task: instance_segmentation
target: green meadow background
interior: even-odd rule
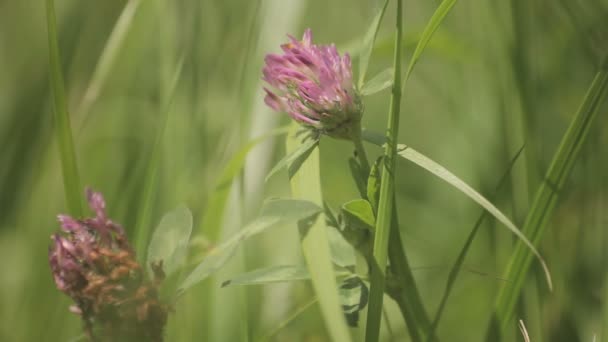
[[[288,33],[298,37],[310,26],[317,43],[333,43],[356,58],[363,35],[380,1],[364,0],[116,0],[100,1],[56,0],[60,52],[81,182],[105,194],[110,216],[132,233],[137,223],[157,132],[164,132],[158,150],[158,170],[152,191],[151,210],[142,224],[152,230],[164,213],[184,203],[195,215],[190,261],[200,261],[207,250],[255,217],[264,197],[290,196],[286,171],[265,182],[266,173],[285,152],[284,138],[270,138],[250,152],[243,172],[233,180],[223,220],[206,225],[202,219],[215,209],[217,180],[230,158],[249,141],[289,122],[288,116],[272,112],[263,104],[261,69],[265,53],[278,52]],[[490,198],[520,227],[560,141],[608,49],[608,0],[459,0],[431,41],[404,90],[399,140],[437,161]],[[52,112],[45,8],[43,0],[0,0],[0,341],[74,341],[81,335],[79,318],[68,312],[69,298],[54,288],[47,260],[50,235],[58,229],[56,215],[67,211]],[[608,105],[603,101],[539,247],[553,274],[555,291],[549,292],[537,263],[528,275],[515,317],[524,320],[533,341],[608,341],[608,297]],[[296,227],[276,227],[247,242],[230,264],[212,279],[200,284],[177,302],[167,328],[167,341],[328,341],[328,337],[317,304],[294,316],[314,295],[307,281],[254,287],[218,287],[228,277],[260,267],[298,263],[302,260]],[[396,191],[402,238],[427,310],[434,315],[444,290],[447,274],[481,211],[475,203],[413,164],[399,160]],[[502,276],[514,246],[514,236],[493,220],[487,220],[476,236],[437,330],[441,341],[483,341],[499,287],[510,281]],[[322,183],[327,204],[335,208],[358,195],[346,162],[353,149],[349,143],[324,138],[321,143]],[[404,5],[404,65],[439,1],[407,0]],[[395,4],[390,4],[376,42],[368,76],[391,66]],[[389,91],[366,97],[363,126],[382,132],[386,126]],[[385,298],[387,313],[381,336],[384,341],[408,341],[409,337],[395,303]],[[498,181],[521,146],[525,150],[512,169],[507,183],[495,195]],[[522,341],[515,322],[507,341]],[[370,145],[368,151],[374,159],[382,151]]]

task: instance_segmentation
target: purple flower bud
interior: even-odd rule
[[[348,54],[341,56],[334,45],[322,45],[318,46],[313,44],[311,30],[307,28],[301,41],[291,36],[289,43],[281,45],[283,55],[269,54],[265,57],[265,65],[263,69],[263,78],[273,89],[264,88],[266,93],[265,103],[275,111],[287,112],[293,119],[307,127],[336,138],[351,139],[354,126],[359,124],[362,114],[362,107],[359,96],[355,89],[352,78],[351,60]]]

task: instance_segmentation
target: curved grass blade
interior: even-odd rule
[[[49,51],[49,60],[51,87],[52,93],[54,118],[56,137],[58,142],[62,169],[64,188],[68,210],[74,216],[82,216],[82,201],[80,179],[76,159],[76,154],[74,146],[72,130],[68,111],[60,58],[58,42],[54,0],[46,0],[46,9]]]
[[[427,170],[462,192],[485,209],[504,225],[525,244],[530,251],[537,257],[544,271],[547,283],[550,289],[552,289],[552,282],[550,272],[543,258],[534,246],[522,232],[498,209],[489,201],[466,183],[443,167],[410,147],[404,145],[400,145],[400,151],[397,153],[402,157],[411,161],[421,167]]]
[[[456,2],[456,0],[444,0],[439,6],[434,13],[426,25],[424,30],[421,35],[420,39],[416,47],[409,64],[404,78],[404,82],[407,82],[412,71],[427,45],[438,28],[452,8]]]
[[[382,6],[378,11],[374,17],[363,39],[362,48],[359,58],[359,73],[358,88],[362,89],[365,81],[365,77],[374,45],[382,19],[386,11],[389,1],[385,0]]]
[[[391,223],[393,216],[394,203],[395,175],[397,144],[399,127],[401,96],[402,96],[401,63],[403,24],[402,16],[403,8],[403,0],[397,0],[393,65],[394,70],[392,92],[390,100],[389,114],[387,126],[387,143],[384,147],[384,164],[382,170],[377,216],[372,251],[373,256],[370,260],[370,291],[365,336],[365,342],[377,342],[380,334],[386,273],[388,262],[389,238],[391,230]]]
[[[284,126],[273,130],[263,135],[252,140],[242,147],[229,161],[221,172],[217,180],[214,188],[208,199],[204,217],[201,221],[200,228],[201,231],[206,231],[211,240],[217,240],[219,231],[219,227],[221,227],[225,208],[228,197],[233,180],[237,177],[244,166],[249,152],[256,146],[269,138],[288,133],[289,126]]]
[[[555,208],[559,194],[570,174],[581,149],[602,102],[608,95],[608,57],[606,57],[591,84],[579,108],[562,139],[543,181],[536,193],[533,203],[524,223],[523,230],[531,239],[535,246],[539,244]],[[512,322],[515,307],[531,264],[531,255],[522,244],[518,243],[515,248],[506,271],[506,278],[512,281],[508,286],[503,286],[499,292],[495,309],[495,316],[490,324],[487,338],[492,338],[503,334]]]
[[[523,242],[528,249],[537,257],[544,271],[548,287],[552,290],[552,282],[549,270],[543,258],[534,246],[522,232],[498,209],[489,201],[470,186],[445,168],[439,164],[408,146],[400,144],[399,147],[398,155],[410,161],[428,171],[457,189],[477,203],[491,214]],[[383,138],[377,134],[372,134],[364,131],[363,138],[370,142],[381,146]]]
[[[431,341],[430,336],[434,335],[436,329],[442,316],[446,304],[455,282],[459,274],[469,249],[477,233],[488,213],[487,211],[483,211],[477,220],[458,256],[448,275],[444,292],[438,308],[430,328],[429,334],[427,338],[427,342]],[[499,181],[495,191],[498,192],[507,180],[515,163],[518,159],[524,149],[523,145],[512,159],[506,171]]]
[[[312,222],[299,222],[303,255],[310,273],[314,290],[319,299],[321,312],[328,332],[332,341],[350,341],[351,339],[341,307],[327,234],[327,228],[324,217],[318,217]],[[294,197],[312,201],[321,207],[323,206],[320,175],[319,149],[313,149],[310,155],[302,165],[299,172],[292,177],[290,182],[292,191]],[[287,154],[299,148],[301,143],[296,135],[298,126],[294,122],[292,130],[287,140]]]

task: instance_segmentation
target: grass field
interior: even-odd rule
[[[267,173],[294,145],[286,145],[284,134],[269,134],[290,123],[289,116],[271,111],[264,103],[262,72],[265,54],[279,52],[289,33],[299,39],[306,28],[312,28],[316,44],[335,43],[340,53],[350,52],[357,80],[360,56],[365,54],[364,36],[384,0],[188,0],[54,1],[58,44],[55,64],[44,1],[0,1],[0,261],[0,341],[72,341],[83,339],[80,318],[67,310],[72,301],[55,287],[48,262],[49,236],[58,230],[57,213],[90,216],[84,200],[85,185],[104,193],[109,217],[123,225],[140,256],[163,215],[183,204],[193,212],[193,227],[184,274],[205,259],[207,253],[258,217],[263,200],[271,197],[315,199],[315,189],[322,189],[324,203],[334,209],[360,196],[347,162],[354,149],[348,141],[323,137],[318,150],[320,173],[309,163],[292,182],[284,169],[265,180]],[[535,0],[459,0],[448,9],[408,77],[403,78],[436,10],[454,1],[403,1],[403,39],[395,41],[396,0],[390,0],[373,45],[366,79],[400,63],[401,92],[397,139],[445,167],[488,199],[535,245],[550,269],[554,290],[549,289],[541,266],[527,247],[490,214],[476,224],[484,209],[461,192],[414,164],[397,157],[391,190],[395,196],[399,232],[422,303],[432,322],[441,306],[443,312],[435,327],[437,341],[524,341],[517,322],[522,319],[532,342],[608,341],[608,42],[608,0]],[[234,257],[211,277],[195,285],[176,302],[166,328],[166,341],[330,341],[345,323],[328,314],[327,285],[305,280],[250,286],[219,286],[228,278],[263,267],[300,264],[322,270],[322,248],[309,241],[302,244],[295,224],[279,224],[239,245]],[[384,298],[379,336],[380,341],[420,341],[405,324],[400,308],[390,297]],[[391,89],[364,97],[363,127],[383,134],[388,126]],[[365,340],[366,308],[356,328],[347,328],[353,341]],[[382,148],[365,143],[371,162],[384,153]],[[425,337],[429,324],[419,323]],[[424,320],[416,312],[412,321]]]

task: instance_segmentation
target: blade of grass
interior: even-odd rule
[[[368,309],[365,338],[366,342],[376,342],[379,338],[381,322],[386,271],[388,255],[388,242],[390,234],[393,211],[394,189],[395,160],[397,155],[397,146],[401,97],[401,69],[402,15],[403,7],[402,0],[397,0],[397,5],[395,33],[394,56],[393,62],[394,74],[387,129],[387,142],[384,153],[384,163],[382,171],[379,199],[377,220],[374,234],[373,255],[371,262],[369,309]]]
[[[326,327],[332,341],[351,341],[350,336],[342,310],[338,292],[338,288],[331,260],[331,256],[324,215],[319,215],[310,226],[306,223],[300,223],[303,254],[311,276],[314,289],[319,301]],[[323,208],[323,201],[321,187],[320,172],[319,149],[315,148],[303,164],[298,172],[290,180],[292,192],[295,198],[312,201]],[[301,144],[296,134],[298,127],[294,122],[292,130],[287,140],[287,154],[296,149]]]
[[[438,28],[452,8],[456,2],[456,0],[444,0],[439,6],[434,13],[426,25],[424,30],[421,35],[420,39],[416,47],[409,64],[406,74],[404,78],[404,82],[407,82],[418,60],[434,34]]]
[[[362,49],[359,58],[359,73],[358,88],[362,89],[365,81],[365,77],[374,45],[382,19],[386,11],[389,1],[390,0],[385,0],[382,6],[374,17],[364,37],[362,45]]]
[[[448,275],[444,292],[430,329],[429,336],[433,335],[438,325],[443,313],[446,304],[455,282],[459,274],[469,249],[474,239],[479,228],[488,214],[488,212],[484,210],[477,220],[457,258]],[[525,147],[523,145],[512,159],[506,171],[499,181],[495,191],[497,193],[507,181],[512,169]]]
[[[163,139],[173,101],[181,74],[183,63],[183,57],[178,63],[172,79],[170,83],[166,103],[161,103],[161,119],[158,126],[153,147],[151,151],[148,165],[145,173],[143,194],[140,200],[140,206],[138,210],[136,225],[133,235],[135,239],[136,249],[136,253],[143,265],[146,263],[145,254],[152,229],[150,226],[152,204],[155,192],[155,188],[158,178],[158,170],[161,159]]]
[[[608,58],[605,58],[600,69],[595,76],[577,112],[573,118],[568,129],[563,137],[542,183],[537,192],[530,210],[523,225],[523,231],[530,239],[534,245],[538,245],[540,242],[555,208],[559,194],[571,172],[583,144],[586,140],[587,136],[600,105],[608,93]],[[511,324],[513,318],[515,306],[531,264],[532,255],[528,249],[519,241],[510,259],[505,278],[510,280],[509,285],[501,288],[498,295],[493,319],[491,321],[487,336],[488,340],[495,340],[501,336]]]
[[[142,0],[129,0],[122,11],[110,35],[98,61],[91,79],[79,104],[77,113],[80,117],[80,128],[84,127],[87,120],[90,107],[97,99],[117,58],[119,52],[126,38],[138,8]]]
[[[76,158],[76,154],[74,146],[72,129],[68,112],[59,51],[54,0],[46,0],[46,9],[49,50],[49,59],[51,88],[53,96],[55,132],[59,147],[65,193],[68,210],[73,215],[78,216],[82,216],[82,192]]]

